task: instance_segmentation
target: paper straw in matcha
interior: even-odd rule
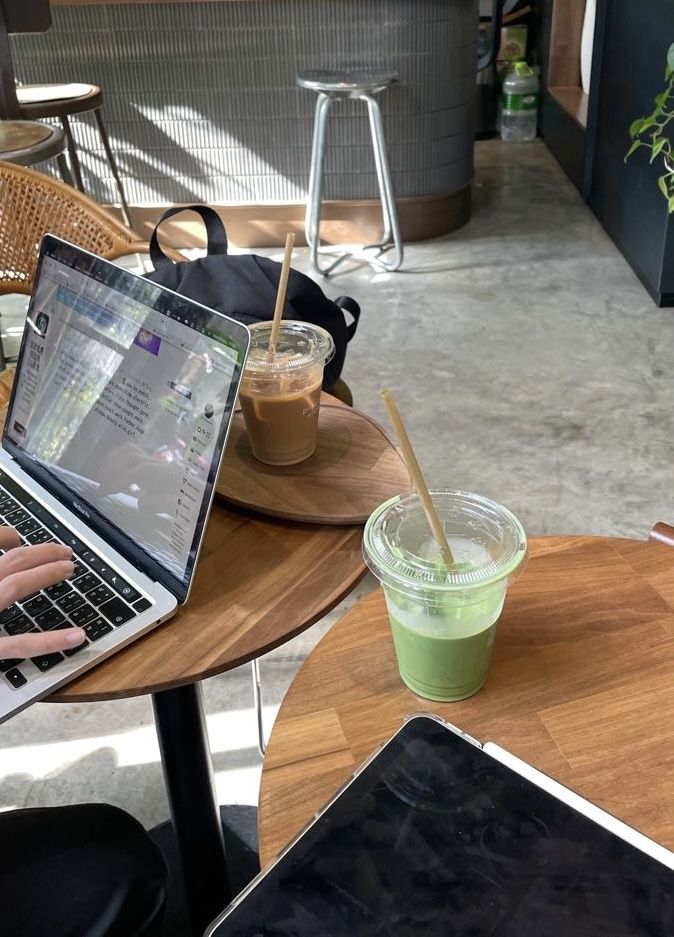
[[[433,503],[427,486],[392,393],[386,389],[380,392],[386,408],[389,418],[399,442],[403,457],[422,505],[434,537],[438,544],[444,561],[448,568],[454,566],[454,559],[437,512]]]
[[[295,239],[295,233],[289,232],[286,236],[284,256],[280,275],[275,307],[270,336],[268,352],[271,357],[274,357],[285,299],[292,255]]]

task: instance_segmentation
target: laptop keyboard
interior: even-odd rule
[[[38,544],[52,541],[64,543],[72,548],[75,568],[69,579],[27,597],[0,612],[0,626],[7,635],[12,635],[68,628],[74,625],[84,629],[87,641],[74,648],[61,652],[42,655],[29,659],[38,672],[45,672],[132,620],[151,606],[150,600],[112,569],[103,558],[91,550],[55,517],[4,473],[0,471],[0,525],[14,526],[25,544]],[[36,672],[22,659],[0,659],[0,682],[17,689],[25,685]]]

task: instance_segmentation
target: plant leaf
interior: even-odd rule
[[[641,134],[647,130],[651,129],[653,127],[659,127],[657,119],[653,115],[642,119],[641,126],[639,129],[639,134]]]
[[[674,42],[669,47],[667,54],[667,66],[670,71],[674,71]]]
[[[662,137],[657,140],[652,149],[651,159],[650,157],[649,163],[652,164],[657,157],[661,152],[667,142],[667,138]]]
[[[674,210],[674,196],[668,199],[668,212],[673,214]]]
[[[641,141],[637,139],[631,145],[625,156],[625,162],[640,146],[644,145]]]
[[[630,124],[629,132],[630,138],[634,139],[641,129],[644,119],[642,118],[638,118]]]
[[[661,191],[665,198],[669,201],[669,195],[667,183],[667,176],[663,175],[658,178],[658,185]]]

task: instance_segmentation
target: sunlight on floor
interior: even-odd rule
[[[154,725],[148,725],[112,734],[64,741],[11,747],[0,749],[0,784],[11,776],[23,775],[32,780],[43,780],[59,774],[87,757],[103,750],[110,755],[115,769],[155,763],[160,764],[160,753]],[[257,728],[255,710],[251,708],[208,714],[207,721],[211,751],[214,755],[238,752],[257,748]],[[216,787],[221,801],[234,804],[256,804],[261,772],[261,759],[257,758],[254,766],[223,768],[215,772]],[[265,725],[272,726],[279,706],[268,706],[263,709]],[[0,811],[11,809],[19,804],[3,804]]]

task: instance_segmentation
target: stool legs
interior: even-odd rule
[[[251,661],[253,693],[257,722],[258,740],[258,748],[261,756],[264,758],[266,751],[266,742],[264,730],[263,711],[262,692],[261,675],[259,659],[256,658]]]
[[[399,268],[403,259],[403,247],[385,142],[383,123],[379,105],[375,98],[364,93],[362,97],[367,104],[377,174],[381,200],[384,226],[384,231],[381,244],[375,246],[385,249],[390,245],[392,239],[395,250],[394,260],[387,262],[378,257],[377,263],[392,272]]]
[[[318,251],[320,244],[320,225],[323,190],[323,167],[325,151],[325,134],[328,112],[333,100],[331,96],[321,92],[318,95],[315,112],[310,171],[308,199],[305,217],[305,236],[310,249],[311,262],[316,270],[324,276],[328,276],[332,271],[347,255],[340,257],[325,268],[321,268],[318,259]]]
[[[75,186],[79,191],[84,193],[84,188],[79,158],[77,152],[76,145],[73,137],[69,119],[66,115],[61,117],[61,123],[66,136],[69,162]]]
[[[131,228],[131,222],[129,209],[118,168],[110,144],[106,129],[102,118],[101,109],[96,107],[93,113],[110,168],[114,178],[119,195],[122,214],[125,224]]]
[[[369,245],[362,249],[377,249],[380,255],[392,247],[396,250],[391,261],[385,261],[379,256],[372,259],[372,263],[385,270],[393,272],[399,268],[403,260],[403,247],[395,199],[386,149],[381,111],[375,98],[364,92],[357,96],[366,102],[367,106],[376,169],[381,202],[384,227],[383,239],[380,243]],[[321,267],[319,261],[320,227],[323,192],[323,169],[325,154],[325,138],[328,113],[335,96],[319,91],[316,105],[314,123],[308,196],[305,218],[305,235],[314,269],[323,276],[329,276],[340,263],[354,255],[349,251],[344,251],[326,267]]]
[[[72,187],[75,187],[68,163],[64,154],[62,153],[56,157],[59,170],[61,177],[64,182]]]
[[[112,151],[100,108],[95,108],[93,112],[99,135],[116,185],[120,200],[122,216],[126,225],[131,228],[131,222],[129,209],[116,161]],[[59,157],[59,166],[62,177],[65,181],[74,186],[81,192],[85,192],[80,162],[75,141],[68,116],[64,115],[61,119],[62,126],[67,140],[68,160],[71,170],[66,177],[64,170],[65,161],[64,157]]]

